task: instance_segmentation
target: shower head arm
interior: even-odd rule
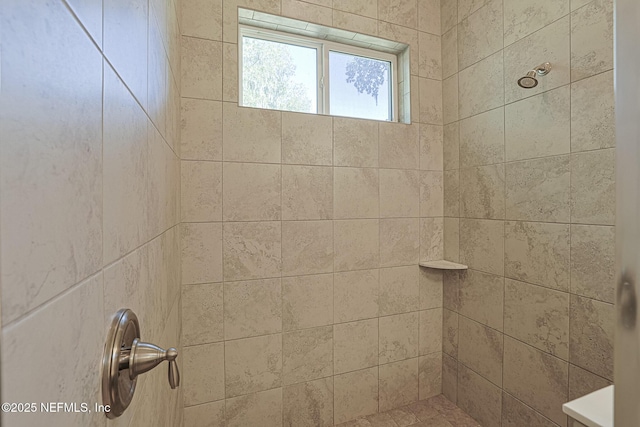
[[[551,70],[551,63],[547,62],[544,63],[539,65],[533,70],[540,76],[544,76],[548,74]]]

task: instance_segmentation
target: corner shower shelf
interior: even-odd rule
[[[419,262],[419,265],[426,268],[444,270],[464,270],[468,269],[468,266],[450,261],[444,260],[434,260],[430,261]]]

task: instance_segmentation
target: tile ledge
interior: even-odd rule
[[[468,269],[468,266],[450,261],[444,260],[433,260],[421,262],[418,264],[422,267],[433,269],[446,270],[464,270]]]
[[[588,427],[613,427],[614,423],[613,410],[613,404],[614,386],[611,385],[564,404],[562,407],[565,414]]]

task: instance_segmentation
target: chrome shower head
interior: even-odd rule
[[[547,62],[538,66],[533,70],[529,71],[525,76],[520,78],[517,83],[521,87],[525,89],[530,89],[536,87],[538,84],[537,76],[545,76],[550,72],[551,68],[551,64]]]

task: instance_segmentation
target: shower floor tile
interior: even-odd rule
[[[442,395],[438,395],[429,399],[416,402],[406,406],[385,412],[375,414],[337,425],[336,427],[482,427],[481,425]]]

